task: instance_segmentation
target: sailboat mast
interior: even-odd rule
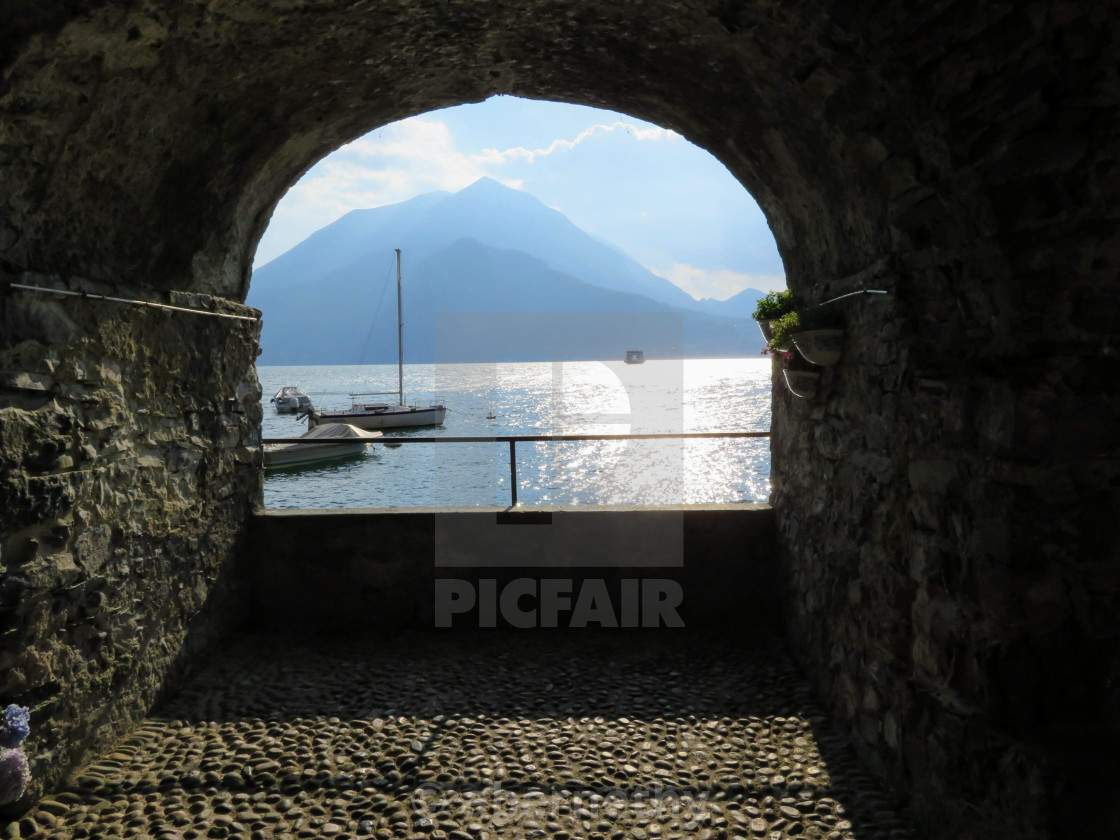
[[[398,385],[399,405],[403,406],[405,402],[403,388],[403,318],[401,288],[401,250],[396,248],[397,290],[398,325]]]

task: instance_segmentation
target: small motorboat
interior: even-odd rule
[[[492,412],[485,415],[485,419],[496,419],[496,415]]]
[[[299,388],[294,386],[282,386],[270,400],[276,407],[277,413],[296,413],[309,412],[313,410],[312,402],[308,395]]]
[[[318,426],[299,436],[298,440],[308,442],[268,443],[263,445],[264,470],[311,466],[364,454],[371,441],[383,436],[381,432],[364,430],[350,425],[341,423]]]

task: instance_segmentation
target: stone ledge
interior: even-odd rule
[[[507,506],[458,506],[436,507],[368,508],[354,508],[264,509],[256,511],[254,515],[258,517],[279,518],[313,516],[337,516],[394,515],[444,513],[549,513],[562,512],[583,513],[654,512],[674,511],[691,512],[714,511],[748,511],[762,513],[772,512],[772,507],[765,503],[744,503],[658,505],[578,505],[534,506],[520,505],[512,509]]]

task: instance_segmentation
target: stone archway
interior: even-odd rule
[[[371,127],[418,112],[506,93],[614,108],[675,129],[722,160],[765,209],[794,288],[810,302],[872,284],[893,293],[885,308],[848,307],[845,358],[812,406],[775,392],[775,503],[787,573],[789,628],[797,650],[868,759],[895,779],[919,816],[962,821],[953,833],[991,836],[964,805],[975,806],[1010,836],[1039,836],[1063,795],[1106,828],[1108,805],[1074,788],[1050,733],[1076,725],[1091,735],[1116,724],[1120,667],[1115,537],[1098,523],[1114,521],[1117,502],[1115,356],[1118,245],[1116,20],[1105,7],[1080,10],[1055,0],[1010,4],[888,2],[854,12],[849,3],[475,0],[218,0],[181,3],[8,2],[0,12],[0,279],[236,310],[246,291],[252,250],[280,193],[320,156]],[[3,692],[45,704],[46,784],[127,725],[228,624],[243,596],[234,557],[257,489],[252,327],[221,331],[206,319],[165,320],[147,310],[111,310],[4,289],[0,351],[3,384],[3,560],[10,572],[2,604],[13,625]],[[96,710],[107,686],[113,701],[105,724]]]
[[[911,157],[914,138],[902,132],[880,137],[885,114],[901,115],[910,106],[860,54],[861,38],[819,10],[734,9],[734,4],[686,6],[652,2],[605,7],[595,3],[479,4],[333,4],[227,2],[167,8],[98,9],[59,28],[21,33],[18,17],[9,40],[13,54],[6,81],[11,142],[33,141],[41,156],[8,166],[5,216],[10,223],[8,260],[38,271],[73,271],[91,279],[236,296],[245,294],[247,256],[280,193],[320,156],[367,130],[410,114],[505,93],[614,108],[676,129],[720,158],[762,203],[792,273],[823,276],[863,267],[886,249],[881,163]],[[855,190],[862,194],[859,207],[848,198]]]

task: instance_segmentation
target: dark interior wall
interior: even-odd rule
[[[1062,777],[1044,771],[1058,751],[1052,733],[1083,723],[1093,744],[1116,723],[1117,508],[1115,324],[1117,320],[1116,17],[1105,3],[952,1],[913,3],[521,0],[499,3],[380,0],[226,0],[217,3],[107,2],[6,2],[0,10],[0,266],[8,278],[40,277],[73,287],[91,281],[135,297],[180,290],[244,299],[254,244],[283,190],[318,157],[369,128],[424,110],[508,93],[609,107],[672,127],[719,157],[766,210],[794,289],[812,302],[868,285],[891,290],[890,299],[844,303],[846,355],[811,406],[775,392],[774,502],[788,579],[793,644],[863,750],[930,819],[963,818],[958,836],[984,836],[979,813],[1007,832],[1036,833],[1061,809]],[[231,347],[227,376],[162,362],[159,369],[203,404],[225,405],[230,383],[252,381],[252,357]],[[232,489],[222,545],[231,546],[255,491],[234,463],[241,440],[206,445]],[[53,404],[25,405],[19,389],[4,391],[6,420],[36,449],[47,439]],[[212,335],[142,331],[131,353],[166,353],[162,341],[209,347]],[[124,411],[140,413],[149,373],[124,363]],[[110,528],[128,517],[78,496],[73,513]],[[70,347],[14,308],[27,331],[5,341]],[[72,719],[73,744],[100,725],[89,710]],[[126,548],[140,559],[161,556],[156,544],[132,539]],[[214,483],[198,487],[199,522],[211,513]],[[112,486],[136,485],[140,466],[120,466]],[[16,483],[35,477],[34,460],[9,467]],[[135,589],[158,592],[162,571]],[[80,346],[95,359],[105,351],[93,340]],[[194,550],[175,546],[165,556],[181,560]],[[151,473],[171,481],[171,459]],[[50,528],[46,514],[19,528]],[[143,682],[121,668],[122,685]],[[65,399],[57,378],[50,399]]]
[[[912,808],[943,837],[1111,836],[1120,830],[1117,802],[1120,726],[1120,551],[1117,543],[1120,362],[1115,348],[1120,314],[1118,211],[1117,16],[1064,4],[979,5],[954,2],[866,23],[867,49],[909,85],[912,97],[944,122],[935,145],[922,141],[913,162],[924,175],[921,187],[889,195],[889,250],[876,270],[830,287],[835,294],[862,285],[890,290],[889,299],[865,297],[835,304],[847,327],[843,362],[824,374],[817,399],[801,402],[778,387],[774,425],[774,505],[790,574],[791,631],[796,647],[869,761],[911,795]],[[793,286],[819,301],[828,289],[794,276]]]

